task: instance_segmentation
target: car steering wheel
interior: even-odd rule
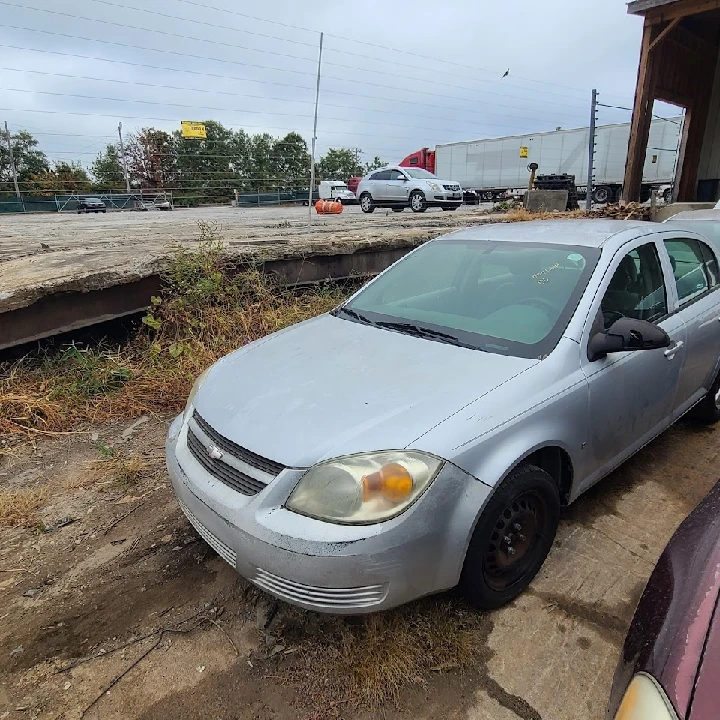
[[[519,301],[518,304],[523,305],[528,305],[533,306],[543,311],[550,317],[557,316],[557,308],[549,301],[539,297],[534,297],[525,299]]]

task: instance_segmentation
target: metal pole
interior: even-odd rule
[[[131,191],[127,167],[127,164],[122,136],[122,122],[119,122],[118,129],[120,150],[122,158],[124,174],[126,186],[126,191],[129,195]]]
[[[7,122],[6,120],[4,124],[5,128],[5,132],[9,155],[13,176],[14,186],[17,198],[20,198],[21,196],[18,184],[17,173],[16,166],[15,165],[10,135],[8,128]]]
[[[308,226],[312,225],[312,220],[313,194],[315,178],[315,150],[317,135],[317,123],[320,83],[323,46],[323,40],[324,34],[320,32],[319,49],[316,88],[313,133],[311,145],[311,150],[310,185],[308,201]]]
[[[592,90],[591,112],[589,132],[589,149],[588,168],[587,183],[586,206],[586,211],[590,213],[592,206],[593,180],[594,168],[595,146],[596,113],[597,109],[597,89]]]

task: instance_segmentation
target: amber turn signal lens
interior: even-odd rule
[[[362,477],[363,499],[364,503],[379,494],[392,502],[399,502],[404,500],[411,494],[413,486],[413,479],[409,472],[401,465],[397,463],[391,463],[384,466],[378,471]]]

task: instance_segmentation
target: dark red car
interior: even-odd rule
[[[607,720],[717,720],[720,716],[720,611],[718,607],[720,594],[720,482],[679,527],[662,554],[650,578],[636,610],[615,675],[607,715]]]

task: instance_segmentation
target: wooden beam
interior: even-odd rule
[[[650,54],[649,49],[653,41],[659,33],[657,26],[644,25],[637,83],[632,117],[622,196],[624,202],[638,201],[640,197],[643,171],[652,115],[653,95],[653,81],[655,77],[655,68],[658,64],[653,62],[654,55]]]
[[[678,25],[682,18],[676,18],[668,23],[668,24],[660,33],[651,43],[648,48],[648,52],[652,52],[653,49]]]
[[[649,10],[645,16],[648,23],[657,24],[688,16],[710,11],[720,9],[720,0],[684,0],[665,6],[659,7]]]

